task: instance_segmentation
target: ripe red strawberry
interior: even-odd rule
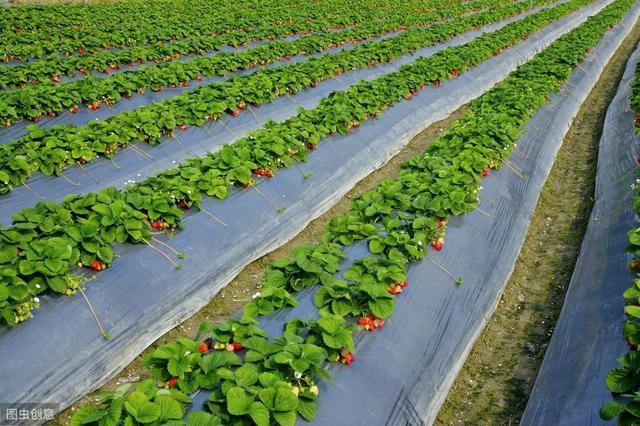
[[[179,83],[181,87],[185,87],[189,86],[189,83],[185,81],[183,82],[181,82]]]
[[[272,171],[266,168],[260,168],[262,169],[257,169],[253,170],[253,173],[257,174],[255,175],[263,176],[269,178],[273,177],[273,175]]]
[[[72,107],[71,105],[70,112],[73,114],[77,113],[78,109],[78,106],[77,105],[73,105]]]
[[[396,295],[402,292],[402,288],[401,286],[396,284],[392,284],[387,291],[388,291],[389,294]]]
[[[56,114],[52,111],[48,111],[47,114],[47,116],[51,118],[51,117],[55,117]]]
[[[348,365],[355,361],[355,357],[351,352],[344,350],[341,352],[341,356],[340,360],[343,364]]]
[[[197,81],[202,81],[202,77],[199,75],[197,75],[193,78]]]
[[[235,351],[239,351],[244,349],[244,346],[239,342],[232,342],[233,347]]]
[[[368,323],[368,318],[364,317],[360,318],[359,318],[357,322],[359,326],[366,326]]]
[[[164,228],[163,223],[164,222],[158,221],[154,221],[152,222],[151,223],[151,227],[155,229],[160,229]]]
[[[489,174],[489,170],[485,168],[484,170],[483,168],[482,175],[483,177],[487,177]]]
[[[89,266],[89,268],[94,269],[92,270],[100,271],[104,269],[104,265],[98,260],[94,260]]]
[[[58,75],[53,75],[51,78],[52,82],[56,83],[60,82],[60,76]]]
[[[96,110],[100,109],[100,102],[98,101],[96,101],[89,104],[88,108],[92,110]]]
[[[400,284],[402,288],[403,287],[407,287],[408,286],[408,282],[406,280],[404,281]]]
[[[440,87],[441,83],[440,80],[436,80],[433,82],[433,86],[437,88]]]
[[[103,71],[104,74],[107,75],[111,72],[110,71],[109,68],[105,68]]]
[[[177,383],[178,379],[177,377],[172,377],[167,383],[168,388],[171,388]]]
[[[229,113],[234,117],[237,117],[240,113],[240,111],[238,110],[233,110]]]
[[[198,347],[198,351],[202,354],[206,353],[209,349],[209,346],[206,344],[208,343],[201,343]]]

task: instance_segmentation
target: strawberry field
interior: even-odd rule
[[[56,403],[56,414],[73,404],[73,411],[57,418],[58,423],[110,425],[161,424],[225,425],[362,424],[432,424],[468,352],[494,310],[522,246],[537,199],[573,117],[638,18],[640,6],[631,0],[428,0],[215,2],[170,0],[122,1],[106,4],[3,7],[0,11],[0,227],[0,403]],[[258,285],[221,304],[243,308],[232,315],[203,320],[194,330],[178,326],[225,295],[226,286],[253,262],[285,245],[286,252],[257,270]],[[457,118],[395,171],[353,197],[344,195],[409,146],[418,133],[455,113]],[[317,217],[326,223],[315,237],[289,247],[289,243]],[[610,418],[622,413],[622,404],[605,409]],[[75,401],[107,384],[96,396]],[[123,368],[137,373],[121,381]],[[632,349],[638,345],[628,325]]]

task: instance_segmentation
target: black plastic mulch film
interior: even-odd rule
[[[398,103],[377,120],[367,121],[354,135],[329,137],[301,168],[314,174],[307,181],[296,167],[282,170],[274,179],[259,183],[259,189],[287,211],[280,215],[253,190],[235,191],[224,201],[206,199],[202,205],[229,224],[225,228],[203,213],[186,215],[184,229],[171,238],[171,244],[187,254],[181,270],[175,271],[154,252],[142,246],[125,245],[118,248],[119,259],[87,286],[86,293],[113,339],[104,342],[82,297],[48,297],[32,319],[12,329],[4,328],[0,331],[0,360],[11,369],[3,369],[0,384],[0,400],[15,401],[61,402],[64,407],[113,376],[158,337],[197,311],[249,262],[283,244],[313,219],[328,209],[359,180],[383,164],[421,130],[483,93],[550,43],[611,2],[604,0],[575,12],[540,31],[521,44],[435,89],[427,89],[409,103]],[[580,89],[583,80],[589,82],[597,76],[640,12],[638,4],[622,23],[604,37],[609,43],[600,43],[582,66],[589,73],[578,72],[571,77],[574,88],[567,96],[557,97],[533,119],[535,127],[549,131],[525,133],[518,148],[529,157],[518,164],[530,177],[525,182],[506,167],[486,179],[484,193],[497,204],[481,206],[490,216],[476,212],[449,222],[446,249],[432,257],[466,280],[459,289],[428,262],[413,264],[408,277],[413,284],[398,302],[398,309],[390,321],[375,337],[358,338],[358,361],[348,368],[332,367],[335,385],[322,384],[317,423],[338,424],[346,418],[358,419],[350,424],[416,424],[431,423],[471,344],[489,316],[509,274],[526,233],[528,219],[560,142],[552,143],[569,128],[570,116],[558,112],[577,109],[589,89]],[[300,306],[264,319],[263,325],[274,335],[279,334],[286,317],[315,315],[311,291],[299,296]],[[365,246],[353,246],[347,255],[353,260],[366,252]],[[280,120],[299,106],[289,100],[291,111],[277,114]],[[315,91],[304,91],[300,99],[311,96]]]
[[[622,330],[625,317],[622,294],[634,280],[626,265],[633,255],[625,251],[628,244],[627,232],[637,225],[631,206],[633,193],[629,185],[635,184],[637,164],[638,138],[633,129],[633,112],[630,107],[631,85],[640,56],[640,50],[636,50],[629,60],[616,95],[608,108],[599,148],[594,207],[561,313],[522,420],[522,425],[580,425],[613,424],[601,420],[598,413],[602,405],[613,400],[605,382],[608,371],[617,366],[616,359],[628,351],[622,337]]]

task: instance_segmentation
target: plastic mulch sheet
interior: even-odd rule
[[[446,116],[497,83],[520,64],[611,2],[604,0],[576,12],[548,26],[523,43],[508,50],[437,89],[429,88],[411,101],[391,107],[378,119],[365,122],[353,135],[329,137],[301,168],[314,175],[306,181],[296,166],[282,171],[273,179],[261,182],[258,187],[286,211],[280,214],[253,190],[234,191],[225,201],[206,199],[202,205],[229,225],[225,228],[203,213],[189,213],[185,219],[185,228],[171,238],[171,245],[186,253],[182,270],[174,270],[160,255],[143,246],[124,245],[117,248],[119,259],[87,286],[87,295],[106,329],[114,336],[105,343],[82,297],[45,296],[34,318],[14,328],[0,329],[0,358],[10,369],[3,369],[0,385],[0,401],[60,402],[65,407],[121,370],[153,341],[201,308],[248,263],[283,244],[342,197],[354,184],[383,164],[426,126]],[[514,179],[505,168],[487,180],[486,191],[499,204],[482,208],[492,211],[490,218],[476,213],[450,223],[446,249],[436,257],[468,282],[458,289],[427,264],[416,265],[408,278],[414,283],[389,325],[373,338],[359,342],[359,361],[349,369],[335,370],[336,384],[323,389],[319,421],[329,423],[349,412],[363,421],[398,423],[414,417],[431,420],[466,353],[510,272],[509,259],[516,257],[528,223],[527,208],[533,209],[537,194],[554,156],[549,143],[536,140],[529,147],[525,136],[524,146],[532,160],[537,152],[549,155],[539,166],[522,165],[532,177],[526,182]],[[553,110],[538,120],[537,128],[562,127],[551,134],[563,134],[570,120]],[[291,115],[298,105],[285,98],[266,115]],[[157,155],[165,168],[184,153]],[[286,311],[270,319],[270,327],[276,334]],[[313,102],[314,90],[299,94],[299,103]],[[194,145],[190,148],[203,152],[219,142],[208,141],[206,146]],[[606,62],[608,49],[597,48],[593,52]],[[564,105],[587,91],[556,100]],[[496,239],[491,252],[482,249],[487,240]],[[597,69],[601,62],[587,61],[583,67]],[[376,367],[379,362],[396,366],[393,370]],[[164,142],[157,150],[170,149],[176,145]],[[251,126],[251,114],[244,114],[246,127]],[[403,351],[391,350],[394,343],[402,343]],[[357,405],[350,401],[363,401],[371,396],[371,401]],[[421,320],[406,328],[417,314]],[[422,357],[408,360],[409,355],[418,353]],[[474,243],[479,253],[468,253]],[[376,368],[376,374],[368,374],[366,368]],[[606,35],[610,39],[624,27]],[[128,165],[119,157],[123,168]],[[310,306],[308,299],[301,306]]]
[[[617,366],[616,359],[628,350],[622,339],[624,315],[622,293],[633,283],[633,276],[626,267],[632,256],[624,251],[628,244],[627,232],[637,225],[631,206],[633,193],[630,186],[635,183],[637,164],[635,159],[638,152],[638,139],[633,130],[633,113],[630,107],[631,85],[640,56],[640,50],[636,50],[629,60],[617,93],[607,112],[599,148],[594,207],[563,307],[523,417],[522,425],[585,425],[608,424],[599,418],[598,411],[603,404],[613,400],[605,384],[608,371]]]

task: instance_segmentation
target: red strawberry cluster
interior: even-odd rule
[[[96,110],[100,109],[100,102],[98,101],[97,101],[90,103],[88,106],[88,108],[92,110]]]
[[[151,222],[151,227],[155,229],[161,229],[159,230],[167,229],[170,227],[168,223],[164,220],[157,220]]]
[[[400,283],[392,283],[389,287],[387,291],[390,294],[395,295],[399,294],[404,290],[402,289],[408,286],[408,285],[407,281],[404,281]]]
[[[444,237],[440,237],[438,240],[434,241],[431,242],[431,247],[438,251],[442,250],[444,242]]]
[[[355,361],[355,355],[345,349],[343,349],[338,356],[338,357],[337,361],[343,364],[348,365]]]
[[[272,171],[267,168],[261,168],[253,170],[253,173],[257,175],[262,176],[269,178],[273,177],[273,175]]]
[[[369,314],[368,316],[359,318],[358,323],[364,330],[369,331],[374,330],[380,328],[384,325],[384,319],[380,318],[376,318],[373,314]]]
[[[89,268],[94,269],[92,270],[100,271],[104,269],[105,269],[105,265],[101,262],[98,260],[94,260],[89,266]]]
[[[349,123],[348,123],[347,127],[349,131],[353,131],[353,130],[358,128],[359,126],[359,122],[355,120]]]
[[[235,352],[243,350],[244,348],[243,344],[239,342],[234,341],[226,344],[221,342],[218,342],[213,345],[213,349],[218,350],[225,350],[229,352]],[[202,344],[206,344],[206,341],[205,343]],[[207,347],[210,348],[210,346]]]

